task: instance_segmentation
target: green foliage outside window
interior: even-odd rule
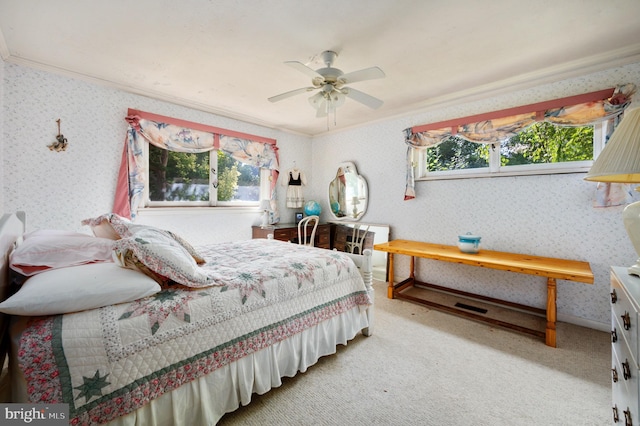
[[[228,201],[232,199],[238,185],[238,178],[239,174],[237,164],[238,162],[230,157],[225,155],[220,151],[218,151],[218,187],[217,189],[219,201]]]
[[[151,201],[209,201],[209,152],[199,153],[186,153],[170,151],[150,145],[149,152],[149,189]],[[221,151],[217,151],[217,201],[224,201],[240,200],[245,201],[255,201],[259,200],[260,174],[260,168],[239,162]]]
[[[500,144],[500,162],[501,166],[554,163],[589,160],[593,159],[593,126],[573,127],[561,127],[545,122],[540,122],[529,127],[515,136],[505,141]],[[495,149],[492,145],[482,144],[467,141],[459,137],[453,136],[438,145],[426,150],[427,172],[468,169],[488,167],[491,150]]]
[[[501,145],[501,165],[511,165],[567,162],[589,160],[593,159],[593,126],[573,127],[561,127],[545,122],[533,125]]]

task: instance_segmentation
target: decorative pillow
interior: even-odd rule
[[[156,281],[157,283],[163,287],[170,285],[171,281],[168,277],[158,274],[149,268],[138,259],[132,250],[127,249],[123,251],[118,250],[114,251],[114,260],[119,266],[138,271],[148,276]]]
[[[20,288],[18,292],[0,304],[0,312],[16,315],[29,316],[61,314],[97,308],[109,305],[128,302],[155,294],[161,290],[160,286],[152,279],[141,273],[120,267],[114,263],[95,263],[52,270],[39,274],[28,279]]]
[[[137,231],[145,229],[151,229],[166,233],[169,236],[174,239],[187,250],[198,264],[203,264],[207,261],[185,240],[171,231],[164,230],[148,225],[136,224],[125,218],[113,213],[108,213],[92,219],[86,219],[81,222],[84,225],[88,225],[92,227],[93,232],[96,237],[110,238],[114,240],[129,237],[135,235]]]
[[[117,240],[114,245],[114,251],[117,258],[125,264],[124,260],[132,255],[140,262],[156,274],[189,287],[204,287],[213,285],[213,280],[199,267],[194,259],[186,249],[164,231],[149,227],[145,227],[136,230],[134,236]]]
[[[91,226],[94,236],[107,239],[116,240],[120,238],[120,236],[115,230],[108,219],[102,215],[100,218],[96,219],[98,221],[94,224],[91,224]],[[82,224],[89,224],[82,220]]]
[[[96,262],[112,262],[113,240],[95,237],[90,235],[66,231],[54,230],[40,230],[25,234],[10,257],[10,268],[23,275],[30,276],[48,270]]]

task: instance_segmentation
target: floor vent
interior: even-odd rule
[[[487,309],[485,309],[473,306],[458,302],[458,303],[455,304],[455,306],[461,308],[484,314],[488,312]]]

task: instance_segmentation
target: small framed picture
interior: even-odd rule
[[[303,218],[303,213],[301,212],[296,212],[295,215],[295,223],[298,224]]]

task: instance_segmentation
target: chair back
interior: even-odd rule
[[[352,236],[351,241],[347,241],[346,248],[347,246],[347,252],[357,254],[363,254],[363,244],[369,230],[369,226],[363,229],[358,225],[354,225],[353,232]]]
[[[298,223],[298,244],[301,245],[314,246],[315,236],[316,231],[319,221],[319,216],[315,215],[311,215],[304,218]],[[308,226],[312,226],[309,238],[307,238],[308,234]]]

